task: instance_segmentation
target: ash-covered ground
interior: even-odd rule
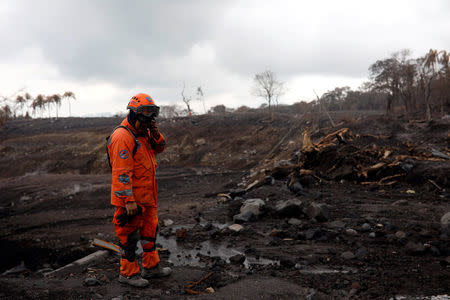
[[[49,276],[45,274],[101,249],[91,244],[94,239],[116,242],[111,221],[113,210],[109,202],[110,180],[104,149],[105,138],[121,120],[117,118],[38,120],[11,120],[0,131],[0,220],[1,282],[0,299],[148,299],[303,299],[386,299],[400,297],[411,299],[450,294],[449,212],[450,120],[443,118],[428,122],[387,119],[381,115],[348,113],[332,114],[336,124],[332,129],[326,117],[319,115],[276,114],[272,117],[262,111],[219,115],[208,115],[160,121],[160,128],[167,138],[167,150],[158,158],[159,206],[160,230],[158,244],[163,264],[172,266],[174,273],[170,278],[151,281],[149,288],[139,289],[118,283],[119,256],[113,252],[89,264],[66,269]]]

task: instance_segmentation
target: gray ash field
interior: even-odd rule
[[[102,249],[91,244],[95,238],[116,243],[112,222],[113,208],[110,204],[110,176],[104,150],[105,138],[121,119],[115,118],[40,120],[12,120],[0,129],[0,221],[0,250],[3,258],[0,265],[0,299],[149,299],[186,299],[195,297],[201,299],[386,299],[403,296],[411,298],[450,294],[450,213],[449,195],[450,177],[450,119],[441,119],[430,122],[408,122],[402,119],[388,120],[378,115],[356,116],[350,113],[334,115],[337,125],[332,129],[325,118],[317,115],[277,114],[272,118],[263,111],[218,115],[207,115],[160,121],[160,130],[167,138],[167,149],[158,159],[160,237],[158,244],[163,265],[172,265],[174,272],[170,278],[151,281],[148,288],[140,289],[122,285],[118,282],[119,258],[114,252],[92,263],[50,276],[42,275]],[[306,149],[304,129],[308,126],[313,148]]]

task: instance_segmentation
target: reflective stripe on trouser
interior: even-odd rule
[[[122,250],[122,254],[120,271],[123,276],[130,276],[139,273],[140,269],[135,256],[136,246],[139,236],[144,250],[142,264],[144,268],[151,268],[156,266],[159,262],[159,257],[155,247],[155,243],[158,220],[156,207],[143,206],[143,212],[142,216],[136,216],[133,220],[122,227],[119,226],[116,217],[126,211],[124,207],[116,207],[116,211],[114,215],[113,223],[115,224],[115,232],[118,239],[119,239]]]

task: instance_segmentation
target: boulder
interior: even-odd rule
[[[316,239],[322,236],[324,233],[325,232],[320,229],[309,229],[305,231],[304,232],[305,238],[308,240]]]
[[[327,224],[326,223],[326,227],[332,229],[336,229],[340,230],[344,229],[346,225],[343,221],[337,220],[332,222],[331,222]]]
[[[371,228],[370,224],[366,223],[362,224],[360,231],[361,230],[363,232],[367,232],[371,230]]]
[[[303,187],[301,183],[297,181],[295,182],[289,186],[288,187],[291,192],[295,194],[302,193],[303,193]]]
[[[255,218],[254,214],[250,211],[246,211],[248,212],[238,214],[233,216],[233,221],[236,223],[242,223],[249,222],[255,219]]]
[[[345,231],[347,235],[354,236],[358,235],[357,234],[357,231],[353,229],[349,228],[347,229],[345,230],[347,231]]]
[[[302,221],[296,218],[291,218],[288,220],[288,224],[293,225],[298,225],[302,224]]]
[[[229,193],[232,198],[239,197],[245,194],[245,189],[239,188],[235,188],[237,189],[231,189],[229,192]]]
[[[165,219],[164,221],[163,219],[163,224],[165,227],[170,226],[174,224],[174,221],[170,219]]]
[[[242,225],[238,224],[235,224],[228,226],[228,230],[229,229],[234,232],[239,232],[243,230],[245,228]]]
[[[350,260],[348,259],[354,259],[355,257],[355,255],[350,251],[345,251],[347,252],[343,252],[341,255],[342,258]]]
[[[201,139],[197,139],[195,142],[196,147],[197,146],[201,146],[206,144],[206,140],[203,138],[199,138]]]
[[[403,199],[404,200],[399,200],[394,202],[393,204],[392,202],[392,205],[397,206],[404,206],[408,205],[408,201]]]
[[[405,247],[407,252],[408,253],[414,255],[419,255],[423,254],[426,250],[425,246],[421,243],[415,243],[411,241],[407,243]]]
[[[290,199],[290,200],[278,202],[275,209],[276,209],[277,214],[284,217],[298,217],[302,214],[303,206],[304,206],[301,200],[295,199]]]
[[[99,280],[95,278],[89,277],[85,279],[83,283],[85,284],[83,285],[90,286],[96,286],[101,284]]]
[[[240,213],[243,214],[247,212],[251,212],[254,214],[252,215],[258,216],[262,214],[262,209],[264,208],[265,204],[265,203],[262,199],[256,198],[252,199],[246,199],[240,209]]]
[[[245,255],[240,254],[236,254],[238,255],[235,255],[229,258],[230,262],[230,263],[235,264],[240,264],[244,263],[245,259],[246,259]]]
[[[320,222],[324,222],[328,220],[330,218],[328,209],[325,204],[322,204],[313,202],[306,208],[305,212],[312,220],[313,218]]]
[[[395,237],[399,239],[404,239],[406,237],[406,233],[402,231],[398,231],[395,233]]]
[[[366,258],[369,253],[368,252],[367,248],[363,247],[359,247],[361,248],[358,248],[355,254],[355,257],[359,259],[363,259]]]
[[[448,212],[442,216],[440,221],[442,230],[443,232],[444,233],[448,235],[450,234],[450,212]]]

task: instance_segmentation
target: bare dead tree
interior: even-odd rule
[[[191,101],[191,97],[189,97],[184,94],[185,88],[185,83],[183,83],[183,89],[181,93],[182,97],[182,101],[183,101],[187,108],[188,115],[192,115],[192,111],[190,105]]]
[[[330,114],[329,113],[327,108],[326,105],[323,105],[323,98],[325,97],[319,98],[319,97],[315,91],[313,89],[313,91],[315,94],[318,102],[322,109],[324,110],[328,117],[332,125],[332,127],[335,127],[335,124]]]
[[[258,97],[264,98],[267,102],[270,110],[273,102],[278,103],[278,99],[285,93],[284,83],[277,80],[275,73],[269,70],[263,72],[255,75],[254,80],[253,94]]]

